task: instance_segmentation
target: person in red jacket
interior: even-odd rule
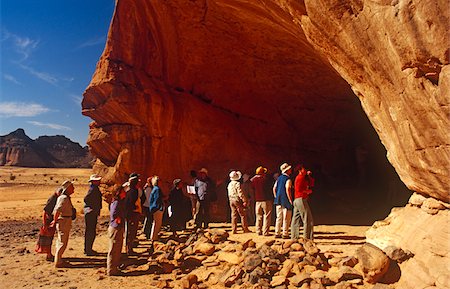
[[[302,164],[296,167],[299,173],[295,179],[294,186],[295,191],[294,195],[293,210],[293,215],[291,225],[291,239],[295,240],[299,238],[300,224],[300,218],[302,221],[304,226],[303,233],[303,238],[313,240],[313,230],[314,224],[312,214],[308,202],[309,197],[312,192],[312,188],[314,185],[314,179],[311,172],[306,170]]]

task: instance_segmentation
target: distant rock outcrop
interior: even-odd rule
[[[24,130],[19,128],[15,131],[5,136],[0,136],[0,166],[44,167],[90,167],[93,159],[87,147],[83,147],[62,135],[52,136],[40,136],[34,141],[26,135]]]

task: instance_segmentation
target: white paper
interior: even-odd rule
[[[188,185],[187,188],[187,193],[190,194],[194,195],[196,194],[195,191],[195,186],[192,186]]]

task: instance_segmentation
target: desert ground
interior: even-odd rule
[[[84,235],[84,221],[82,213],[83,199],[88,187],[87,181],[92,171],[88,169],[60,169],[0,167],[0,287],[5,289],[12,288],[99,288],[160,288],[160,281],[174,277],[169,274],[150,274],[147,269],[148,249],[149,245],[142,235],[138,236],[140,243],[136,251],[141,254],[128,261],[128,265],[124,270],[125,276],[110,277],[105,275],[106,255],[108,243],[106,233],[108,225],[108,206],[104,202],[101,216],[97,229],[98,235],[94,245],[94,250],[103,253],[99,256],[88,257],[83,254]],[[54,268],[53,264],[45,260],[45,255],[36,254],[34,250],[41,221],[41,213],[47,199],[54,190],[66,179],[72,180],[76,186],[72,201],[78,212],[77,220],[73,223],[68,248],[63,256],[72,264],[70,268]],[[370,226],[330,225],[317,225],[315,229],[315,240],[318,246],[326,255],[341,256],[350,256],[357,247],[365,242],[365,232]],[[273,238],[260,236],[254,233],[230,235],[229,239],[240,242],[252,239],[258,246]],[[231,231],[230,225],[225,223],[215,223],[210,226]],[[199,267],[192,272],[202,277],[208,269],[204,267]],[[373,285],[363,284],[357,288],[372,288]],[[203,285],[207,288],[220,288],[216,286]]]

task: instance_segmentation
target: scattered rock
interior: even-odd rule
[[[301,286],[305,283],[308,283],[312,281],[312,279],[309,273],[303,272],[299,273],[301,274],[297,274],[290,278],[289,277],[290,284],[291,284],[297,287]]]
[[[210,256],[214,253],[216,249],[214,245],[209,243],[197,243],[195,247],[194,248],[194,252],[196,253],[200,253],[205,255]]]
[[[222,280],[222,283],[224,283],[226,287],[230,287],[236,283],[242,276],[244,273],[244,272],[241,268],[237,267],[232,267],[224,276]]]
[[[271,281],[270,284],[273,287],[275,287],[286,283],[286,276],[274,276]]]
[[[218,260],[227,262],[228,263],[236,265],[241,263],[242,262],[242,258],[238,253],[226,252],[220,252],[219,250],[218,255]]]
[[[408,250],[404,251],[403,249],[393,246],[389,246],[385,248],[384,251],[389,258],[399,263],[401,263],[404,261],[405,261],[414,256],[414,254]]]
[[[433,215],[437,214],[440,210],[443,210],[447,208],[439,201],[433,198],[429,197],[430,198],[426,198],[421,207],[422,209],[423,210],[429,214]]]
[[[304,250],[303,245],[299,243],[293,243],[290,247],[291,251],[294,251],[295,252]]]
[[[254,248],[256,247],[256,243],[251,239],[250,239],[246,241],[242,244],[242,251],[244,251],[248,248]]]
[[[343,258],[340,263],[341,265],[345,266],[354,267],[358,263],[358,259],[353,256],[349,256],[344,258]],[[328,260],[328,263],[330,263],[330,260]]]
[[[267,257],[272,259],[273,258],[277,258],[279,254],[279,253],[266,244],[263,244],[259,249],[259,255],[263,258]]]
[[[309,240],[307,240],[304,245],[304,248],[307,254],[314,256],[318,254],[320,251],[317,247],[313,241]]]
[[[426,197],[415,192],[416,193],[413,193],[408,202],[410,204],[414,206],[421,207],[423,203],[426,199]]]
[[[251,254],[247,256],[245,256],[243,263],[243,268],[245,272],[252,272],[254,269],[262,264],[262,260],[260,256],[256,254]]]
[[[198,279],[197,275],[193,274],[188,274],[188,275],[184,277],[180,280],[179,285],[182,287],[180,288],[187,289],[192,288],[192,286],[198,282]]]
[[[357,279],[362,279],[363,277],[359,272],[351,267],[347,266],[342,266],[340,267],[332,267],[327,273],[328,278],[334,282],[337,283],[348,280]]]
[[[209,231],[210,235],[209,238],[211,242],[211,243],[216,244],[223,242],[227,240],[229,236],[228,232],[224,230],[214,229]]]

